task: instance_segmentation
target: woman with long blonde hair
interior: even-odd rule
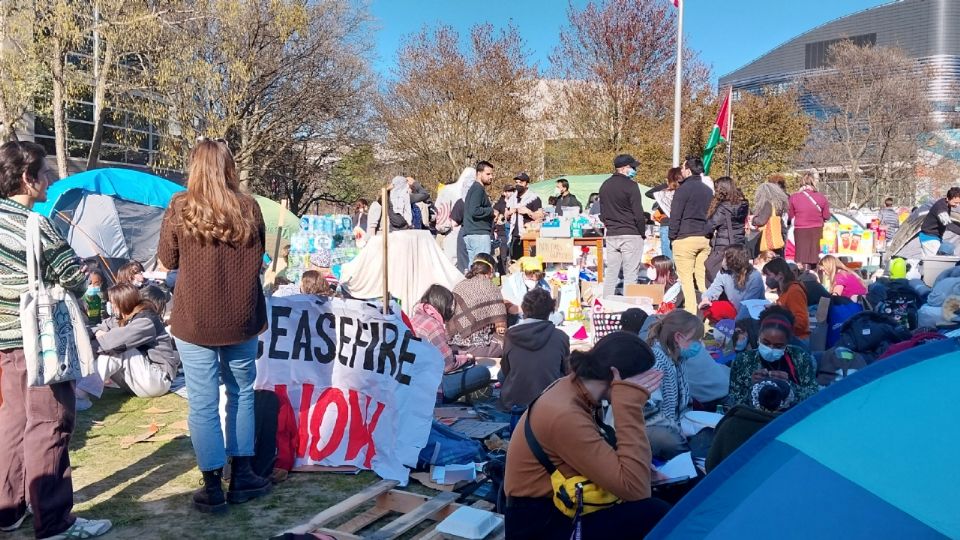
[[[221,140],[202,139],[190,154],[187,190],[172,199],[161,228],[158,258],[167,269],[178,269],[177,297],[171,317],[171,327],[180,353],[187,386],[191,437],[204,485],[193,497],[194,507],[203,512],[224,512],[228,503],[241,503],[269,493],[271,482],[252,472],[250,457],[254,455],[254,381],[256,377],[257,336],[267,328],[266,309],[259,277],[265,245],[265,229],[262,214],[255,200],[241,191],[236,166],[227,144]],[[221,429],[219,410],[219,387],[221,375],[226,389],[226,439]],[[222,471],[228,456],[232,458],[232,473],[226,497],[222,487]]]
[[[832,255],[826,255],[820,259],[817,268],[820,275],[822,284],[826,290],[835,295],[841,295],[848,298],[854,298],[859,295],[863,295],[867,293],[867,289],[865,283],[855,271],[849,268],[839,259]]]

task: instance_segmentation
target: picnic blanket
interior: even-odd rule
[[[421,230],[391,232],[389,238],[389,290],[392,296],[400,301],[403,309],[408,313],[432,284],[440,284],[451,290],[464,277],[444,254],[429,231]],[[350,295],[359,299],[381,298],[383,285],[383,250],[382,237],[370,238],[367,244],[353,261],[344,265],[341,272],[341,284]]]

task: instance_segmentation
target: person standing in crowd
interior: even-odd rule
[[[785,308],[793,315],[793,335],[802,340],[808,339],[810,334],[809,325],[809,315],[806,290],[803,284],[797,280],[795,272],[791,269],[785,260],[781,258],[776,258],[765,264],[762,270],[765,277],[765,283],[768,288],[776,290],[779,295],[777,304]]]
[[[697,307],[697,291],[705,291],[707,287],[706,274],[706,261],[710,253],[710,244],[706,236],[707,230],[707,212],[713,196],[711,189],[702,182],[703,162],[699,157],[692,156],[686,159],[681,169],[683,180],[674,195],[670,218],[669,233],[675,261],[685,300],[685,310],[696,315]]]
[[[539,288],[533,288],[522,299],[523,318],[520,323],[508,329],[506,334],[500,376],[502,385],[499,403],[500,409],[509,411],[513,406],[526,407],[552,383],[569,372],[567,358],[570,352],[569,337],[549,320],[556,303],[549,292]]]
[[[722,251],[721,271],[703,296],[699,307],[703,310],[705,318],[714,323],[724,319],[736,319],[746,315],[746,311],[740,310],[743,300],[765,299],[764,279],[758,271],[752,265],[745,248],[742,244],[728,246]]]
[[[894,205],[894,199],[888,196],[884,201],[883,208],[880,209],[878,215],[880,221],[880,225],[886,228],[886,237],[888,242],[895,236],[900,226],[899,212]]]
[[[867,288],[865,283],[856,272],[847,267],[841,260],[832,255],[826,255],[819,261],[817,269],[821,277],[823,287],[833,295],[839,295],[847,298],[854,299],[867,293]]]
[[[710,246],[711,250],[706,262],[706,281],[712,284],[716,277],[720,273],[727,246],[744,246],[746,221],[749,213],[749,206],[741,191],[736,186],[732,178],[728,177],[720,177],[715,183],[714,196],[707,211],[707,224],[706,231],[710,239]]]
[[[510,245],[510,256],[511,260],[519,259],[522,255],[522,238],[526,231],[526,226],[535,220],[534,214],[544,207],[539,196],[529,190],[529,177],[524,171],[514,177],[516,192],[507,198],[507,209],[505,215],[506,219],[509,223]]]
[[[410,198],[410,192],[406,178],[402,176],[395,176],[387,187],[389,195],[387,213],[391,231],[409,229],[412,222],[412,208]],[[383,221],[384,211],[380,202],[376,201],[370,206],[368,218],[368,235],[373,236],[383,231],[384,227]]]
[[[770,306],[761,313],[759,341],[757,350],[748,350],[737,355],[731,366],[729,403],[751,405],[753,401],[751,391],[755,384],[765,380],[784,381],[790,384],[792,396],[782,408],[798,403],[817,393],[819,389],[815,376],[814,362],[809,352],[801,347],[791,344],[792,332],[796,325],[792,318],[792,313],[780,306]]]
[[[557,509],[552,499],[551,473],[532,448],[539,448],[552,465],[566,477],[584,476],[599,487],[620,498],[622,502],[581,517],[582,537],[587,538],[643,538],[669,510],[668,504],[651,496],[651,451],[644,424],[643,406],[658,388],[663,374],[651,368],[654,360],[652,351],[638,336],[624,332],[614,332],[604,337],[588,352],[574,351],[569,358],[571,372],[544,391],[519,420],[507,452],[504,489],[506,495],[505,526],[507,538],[519,539],[568,540],[573,529],[572,520]],[[615,444],[611,427],[600,422],[602,400],[609,401],[616,420]]]
[[[416,230],[431,229],[431,209],[433,206],[429,193],[415,178],[408,176],[406,178],[410,196],[411,218],[410,225],[410,229]]]
[[[588,211],[590,215],[601,215],[600,198],[599,193],[591,193],[588,199]]]
[[[602,183],[599,194],[599,201],[601,208],[600,218],[606,229],[606,245],[604,255],[605,260],[603,294],[607,297],[615,295],[618,283],[618,278],[622,272],[624,287],[639,281],[644,245],[646,218],[642,205],[642,195],[634,179],[638,162],[629,154],[620,154],[614,160],[615,173]]]
[[[445,255],[455,264],[460,271],[464,272],[469,261],[466,260],[466,250],[462,238],[463,200],[476,178],[476,170],[472,167],[466,167],[461,173],[456,182],[441,187],[435,207],[437,211],[436,226],[438,234],[438,240],[441,240]]]
[[[682,176],[680,167],[675,167],[668,170],[666,177],[666,182],[654,187],[645,193],[646,197],[653,198],[656,202],[662,215],[659,225],[659,231],[661,243],[661,254],[667,257],[673,258],[670,242],[669,233],[669,221],[674,193],[679,186]]]
[[[493,249],[497,249],[498,272],[502,275],[507,275],[510,262],[510,241],[508,233],[508,226],[506,216],[508,199],[515,196],[516,188],[513,184],[504,187],[501,195],[497,202],[493,204],[494,212],[494,238]]]
[[[367,231],[367,221],[370,203],[366,199],[360,198],[357,202],[354,207],[353,224],[355,228],[363,231]]]
[[[805,265],[804,270],[815,268],[819,260],[820,252],[820,241],[823,236],[823,225],[831,216],[829,204],[825,196],[816,190],[816,182],[813,173],[805,173],[801,179],[801,186],[798,192],[790,196],[788,200],[788,215],[794,227],[795,261],[798,265]]]
[[[74,382],[67,382],[29,388],[20,319],[19,296],[27,291],[26,223],[34,202],[45,202],[50,177],[56,174],[47,168],[44,149],[35,143],[14,141],[0,145],[0,211],[4,241],[0,247],[4,261],[0,286],[0,394],[4,395],[0,413],[0,506],[0,531],[13,532],[19,529],[32,512],[35,538],[93,538],[105,534],[112,526],[110,521],[78,518],[73,515],[73,487],[68,449],[75,424],[75,403]],[[84,293],[86,277],[76,255],[46,218],[40,217],[42,278],[48,286],[60,285],[80,296]]]
[[[752,225],[760,231],[773,219],[780,222],[782,235],[782,218],[788,210],[789,198],[784,189],[785,182],[781,176],[775,175],[768,178],[767,182],[762,183],[758,188],[755,195],[755,203],[753,207],[755,214],[752,220]],[[773,251],[779,256],[783,257],[783,247]]]
[[[924,256],[934,256],[940,253],[952,255],[953,251],[952,246],[943,246],[943,237],[949,225],[954,225],[951,216],[951,209],[960,206],[960,187],[951,187],[947,192],[946,197],[940,199],[933,204],[922,221],[919,238]]]
[[[464,215],[462,229],[462,233],[468,261],[474,261],[479,254],[490,254],[492,250],[493,208],[485,189],[492,184],[494,176],[494,166],[486,161],[480,161],[476,166],[476,182],[471,185],[464,199]]]
[[[460,353],[481,357],[500,357],[502,353],[503,339],[507,326],[507,310],[500,288],[493,283],[496,262],[490,254],[480,253],[472,263],[465,279],[455,286],[453,292],[455,299],[454,315],[448,324],[448,331],[451,336],[450,342],[453,348]]]
[[[193,506],[202,512],[222,512],[227,510],[226,503],[242,503],[267,494],[271,489],[270,480],[256,475],[251,468],[251,458],[254,454],[254,390],[258,337],[267,327],[266,307],[259,280],[261,264],[265,246],[265,226],[259,206],[251,196],[242,193],[233,157],[226,143],[205,139],[199,142],[190,154],[187,189],[172,199],[162,222],[158,252],[159,261],[168,269],[179,269],[177,296],[171,319],[172,332],[181,357],[187,387],[191,438],[204,484],[193,496]],[[221,430],[220,405],[220,378],[226,386],[226,434]],[[222,471],[228,456],[232,458],[231,477],[226,498],[222,488]]]
[[[562,208],[569,208],[576,207],[582,214],[583,210],[583,206],[576,196],[570,192],[569,182],[566,178],[562,178],[557,181],[557,188],[555,194],[556,199],[555,204],[555,211],[557,215],[562,215]]]

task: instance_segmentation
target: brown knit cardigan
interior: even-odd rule
[[[171,202],[163,219],[157,255],[161,263],[169,270],[179,270],[171,319],[171,332],[175,337],[193,344],[211,347],[230,345],[244,342],[262,333],[267,327],[266,306],[259,278],[265,246],[265,226],[259,206],[251,196],[241,195],[241,202],[244,214],[252,216],[258,225],[256,232],[245,245],[230,245],[219,243],[204,245],[184,233],[180,215],[183,204],[182,196],[176,196]]]
[[[458,335],[462,338],[466,338],[490,326],[498,324],[506,326],[507,314],[502,293],[489,277],[483,275],[479,275],[462,281],[454,287],[453,293],[455,300],[455,310],[453,318],[448,322],[448,335],[453,336]]]

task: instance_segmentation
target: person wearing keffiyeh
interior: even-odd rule
[[[460,353],[483,357],[501,357],[503,348],[503,338],[507,325],[507,311],[500,289],[493,283],[495,260],[488,254],[482,253],[474,259],[466,275],[466,279],[457,284],[453,291],[455,299],[454,315],[447,326],[451,346]]]

